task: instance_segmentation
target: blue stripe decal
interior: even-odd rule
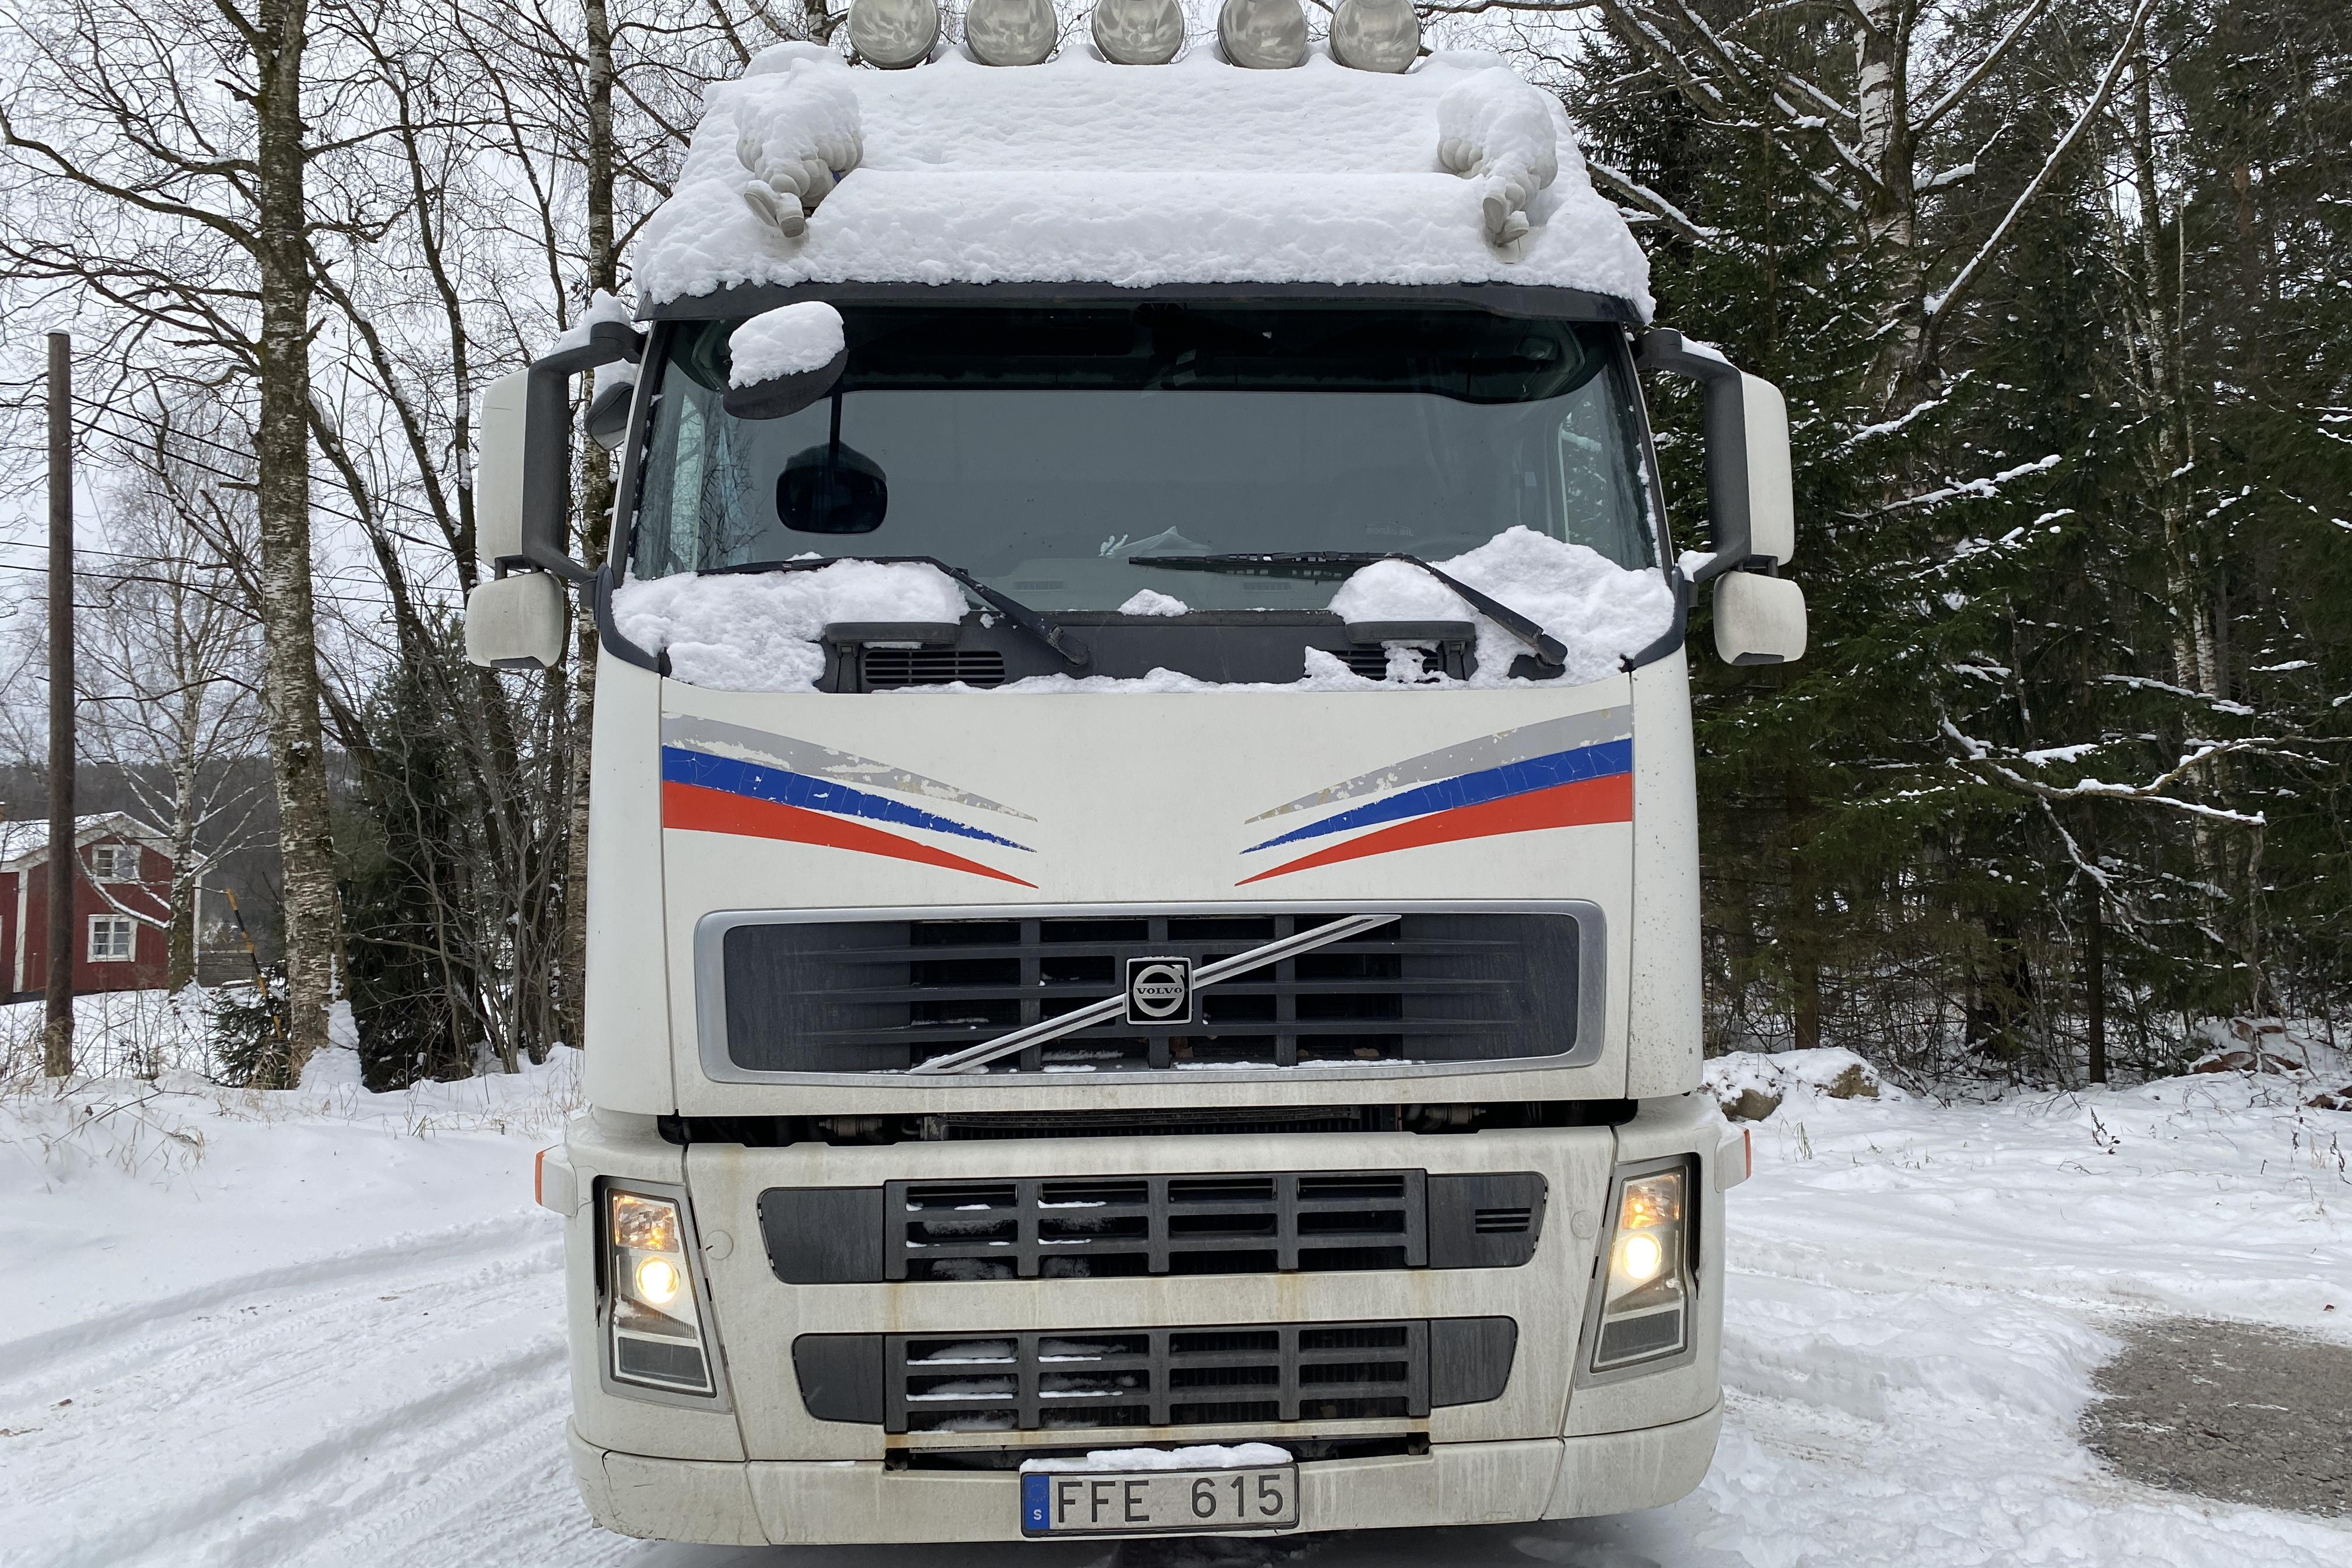
[[[1566,784],[1631,773],[1633,740],[1625,738],[1518,761],[1417,787],[1377,803],[1350,810],[1251,847],[1245,853],[1348,830],[1510,797]]]
[[[830,780],[673,746],[662,747],[663,781],[695,785],[809,810],[922,828],[1031,852],[1026,846],[916,807]]]

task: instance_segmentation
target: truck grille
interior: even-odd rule
[[[924,1335],[812,1335],[796,1340],[793,1352],[804,1401],[819,1419],[879,1420],[889,1433],[977,1433],[1158,1426],[1267,1427],[1278,1423],[1406,1419],[1426,1416],[1433,1407],[1498,1398],[1515,1354],[1517,1326],[1510,1319],[1452,1319]],[[878,1370],[879,1388],[861,1388],[865,1365]]]
[[[736,1068],[754,1071],[892,1072],[1117,994],[1126,958],[1181,955],[1201,966],[1340,916],[1273,911],[1190,916],[960,919],[736,924],[721,937],[727,1051]],[[1568,912],[1404,913],[1396,922],[1199,992],[1200,1023],[1155,1031],[1112,1020],[992,1063],[992,1072],[1157,1069],[1347,1063],[1486,1061],[1566,1054],[1577,1045],[1580,927]]]

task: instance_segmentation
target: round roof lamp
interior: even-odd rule
[[[1340,64],[1356,69],[1389,73],[1403,73],[1418,58],[1423,34],[1412,0],[1340,0],[1330,26],[1330,50]]]
[[[964,18],[965,41],[974,58],[985,65],[1003,67],[1026,66],[1041,62],[1052,53],[1058,38],[1058,23],[1051,0],[971,0]]]
[[[927,60],[939,39],[941,23],[936,0],[854,0],[848,20],[849,37],[858,55],[871,64],[887,69],[908,68]]]
[[[1218,19],[1218,36],[1225,59],[1235,65],[1255,69],[1285,69],[1303,64],[1307,47],[1306,19],[1298,0],[1224,0]]]
[[[1094,43],[1106,59],[1123,65],[1163,65],[1173,58],[1183,43],[1185,22],[1179,0],[1098,0],[1092,14],[1091,29]]]

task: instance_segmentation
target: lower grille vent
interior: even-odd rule
[[[819,1419],[879,1422],[891,1433],[981,1433],[1158,1426],[1270,1426],[1281,1423],[1415,1418],[1435,1407],[1498,1398],[1515,1356],[1517,1326],[1507,1318],[935,1335],[810,1335],[795,1341],[793,1352],[804,1402]],[[869,1368],[878,1372],[878,1386],[862,1386]]]

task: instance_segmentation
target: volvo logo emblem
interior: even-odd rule
[[[1180,957],[1149,957],[1126,960],[1126,1023],[1131,1027],[1160,1028],[1172,1025],[1189,1025],[1194,1021],[1191,960]]]

